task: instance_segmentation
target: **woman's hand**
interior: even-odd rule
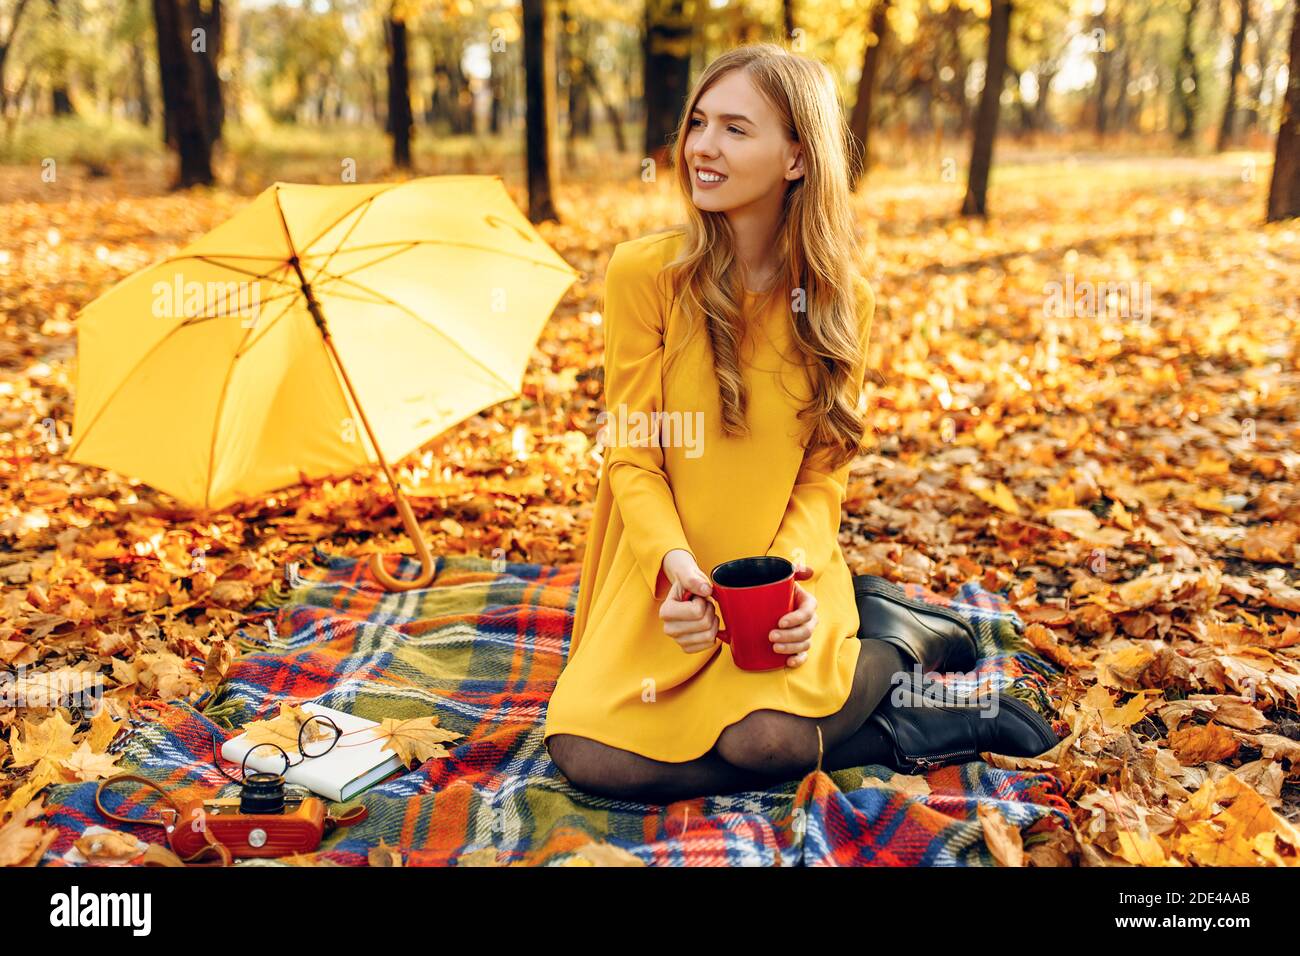
[[[661,604],[659,614],[662,620],[665,634],[677,642],[684,652],[694,653],[711,649],[717,640],[718,622],[713,603],[698,595],[709,595],[712,589],[710,580],[699,567],[691,553],[681,549],[668,551],[663,560],[663,570],[672,587],[667,597]],[[687,590],[696,596],[683,601],[683,595]]]
[[[791,654],[786,666],[797,667],[806,661],[811,643],[811,637],[818,623],[815,611],[817,603],[815,597],[796,582],[793,586],[795,594],[795,607],[778,621],[778,628],[768,634],[775,652]],[[812,575],[811,569],[796,564],[795,575],[797,579],[806,579]]]

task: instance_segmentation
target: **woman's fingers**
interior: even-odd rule
[[[782,653],[787,653],[804,649],[808,645],[816,627],[816,620],[814,616],[807,623],[790,628],[781,628],[771,631],[768,636],[775,650]]]
[[[685,638],[681,638],[676,640],[683,651],[689,653],[697,653],[711,649],[716,643],[715,638],[708,638],[700,640],[689,640]]]
[[[711,649],[716,643],[717,620],[713,605],[702,597],[695,597],[689,600],[668,600],[661,608],[661,616],[665,633],[680,645],[683,652],[694,653]]]
[[[665,630],[674,634],[687,633],[707,628],[714,612],[712,604],[702,598],[696,598],[690,601],[672,602],[666,604],[660,616],[665,622]]]
[[[803,639],[784,642],[773,642],[772,647],[777,653],[792,654],[803,652],[809,650],[811,646],[811,639]]]

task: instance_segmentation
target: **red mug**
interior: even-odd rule
[[[760,556],[735,559],[717,565],[710,574],[713,585],[712,596],[720,607],[725,627],[718,628],[717,637],[731,646],[733,660],[739,668],[752,671],[763,671],[785,666],[792,655],[775,651],[768,634],[778,628],[779,621],[794,608],[794,581],[810,579],[814,571],[806,568],[797,572],[790,560],[777,556]],[[683,600],[689,600],[697,595],[685,590]]]

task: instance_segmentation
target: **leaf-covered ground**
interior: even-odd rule
[[[1019,834],[993,827],[988,840],[1004,863],[1294,865],[1300,860],[1300,584],[1300,391],[1300,223],[1261,225],[1267,178],[1263,157],[1194,158],[1017,156],[1005,153],[994,176],[989,223],[954,220],[962,184],[918,168],[876,175],[857,201],[878,299],[872,358],[874,450],[854,467],[841,536],[852,571],[923,583],[944,594],[970,578],[1011,595],[1036,649],[1065,669],[1061,688],[1073,733],[1045,758],[1001,763],[1050,770],[1067,780],[1077,826],[1021,847]],[[290,489],[223,513],[194,516],[129,478],[64,462],[75,394],[75,312],[99,292],[227,218],[257,190],[167,195],[156,168],[93,178],[71,168],[53,189],[28,168],[0,167],[0,465],[4,478],[0,501],[0,658],[8,704],[0,708],[0,865],[35,861],[44,849],[40,789],[50,782],[112,775],[114,723],[152,698],[201,697],[240,650],[233,631],[260,624],[240,611],[314,545],[349,554],[408,548],[381,476],[367,473]],[[544,237],[585,276],[562,301],[533,354],[522,397],[479,414],[401,464],[400,472],[435,551],[540,562],[579,561],[598,469],[594,450],[601,377],[601,275],[615,243],[680,221],[668,183],[629,178],[560,186],[562,224],[542,226]],[[100,717],[40,706],[52,695],[101,686],[108,707]]]

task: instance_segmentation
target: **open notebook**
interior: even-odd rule
[[[382,750],[383,740],[373,733],[360,732],[344,738],[324,756],[304,759],[283,773],[286,783],[296,784],[332,801],[346,801],[404,767],[398,754],[391,750]],[[300,707],[305,713],[329,716],[344,734],[378,727],[379,723],[313,703],[305,703]],[[279,752],[270,747],[261,747],[248,759],[247,766],[250,771],[280,772],[285,762]],[[223,758],[238,764],[253,747],[242,734],[225,742],[220,750]],[[291,754],[291,762],[301,759],[298,754]]]

